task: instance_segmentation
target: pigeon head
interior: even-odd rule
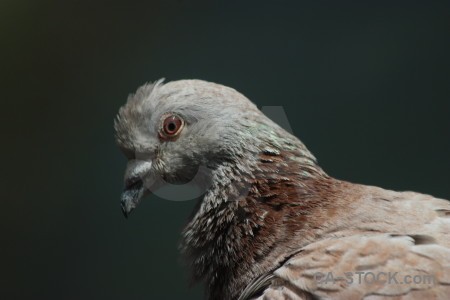
[[[261,133],[261,126],[271,127],[275,125],[257,109],[257,107],[241,94],[231,88],[217,84],[198,80],[181,80],[164,84],[160,80],[155,83],[145,84],[129,97],[125,105],[121,107],[115,121],[116,139],[119,146],[128,159],[125,175],[125,187],[122,196],[122,207],[125,217],[131,212],[145,195],[166,183],[180,183],[193,182],[206,190],[211,180],[211,171],[224,164],[239,160],[251,163],[252,153],[257,152],[259,146],[258,137]],[[267,130],[264,134],[269,134]]]

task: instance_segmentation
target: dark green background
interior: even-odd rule
[[[2,131],[1,266],[1,299],[194,299],[202,297],[200,288],[188,289],[177,249],[180,231],[194,203],[163,200],[155,196],[146,198],[128,221],[123,218],[119,206],[125,160],[113,141],[113,117],[129,93],[145,82],[165,77],[169,80],[198,78],[233,86],[259,105],[282,105],[286,111],[293,130],[318,158],[324,169],[337,178],[399,190],[414,190],[450,199],[450,130],[449,75],[450,1],[313,1],[160,1],[132,2],[104,1],[0,1]]]

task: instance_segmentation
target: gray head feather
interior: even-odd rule
[[[288,144],[296,148],[303,148],[306,159],[314,161],[314,158],[299,141],[262,114],[252,102],[232,88],[209,82],[198,80],[181,80],[164,84],[162,79],[154,83],[148,83],[139,88],[136,93],[129,96],[127,102],[120,110],[115,121],[116,139],[119,146],[130,160],[125,180],[126,192],[140,180],[144,180],[143,188],[148,191],[161,185],[160,181],[154,178],[160,177],[167,182],[189,182],[199,171],[200,167],[211,170],[228,161],[241,161],[235,168],[250,169],[262,147],[281,147],[279,143]],[[160,134],[162,118],[169,113],[173,113],[181,117],[186,125],[174,141],[161,140]],[[126,214],[134,208],[146,192],[133,190],[133,193],[124,194],[124,198],[133,198],[124,207]],[[211,175],[206,173],[199,177],[198,185],[209,185]],[[146,162],[146,169],[135,160]],[[134,170],[140,166],[139,176]]]

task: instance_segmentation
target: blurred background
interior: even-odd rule
[[[450,199],[450,107],[449,76],[450,30],[449,1],[203,1],[46,1],[2,0],[0,4],[0,56],[2,155],[4,160],[1,184],[1,266],[0,295],[5,299],[202,299],[201,287],[188,288],[188,273],[183,267],[177,249],[180,234],[195,201],[170,201],[154,196],[146,198],[128,221],[123,218],[119,204],[125,159],[114,144],[113,118],[130,93],[143,83],[164,77],[168,80],[195,78],[221,83],[235,88],[260,106],[279,105],[284,107],[294,133],[306,144],[329,174],[341,179],[398,190],[412,190]]]

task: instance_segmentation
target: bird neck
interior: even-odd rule
[[[212,183],[201,201],[198,209],[183,232],[182,249],[193,272],[193,281],[204,280],[207,286],[207,293],[210,298],[234,298],[248,283],[251,279],[273,268],[290,253],[285,249],[282,253],[279,249],[283,243],[289,245],[290,238],[295,236],[293,231],[300,231],[310,210],[320,205],[321,194],[328,188],[330,179],[316,163],[315,159],[301,142],[293,137],[281,139],[264,138],[255,151],[244,157],[238,157],[232,161],[226,161],[212,171]],[[244,145],[243,151],[250,148]]]

